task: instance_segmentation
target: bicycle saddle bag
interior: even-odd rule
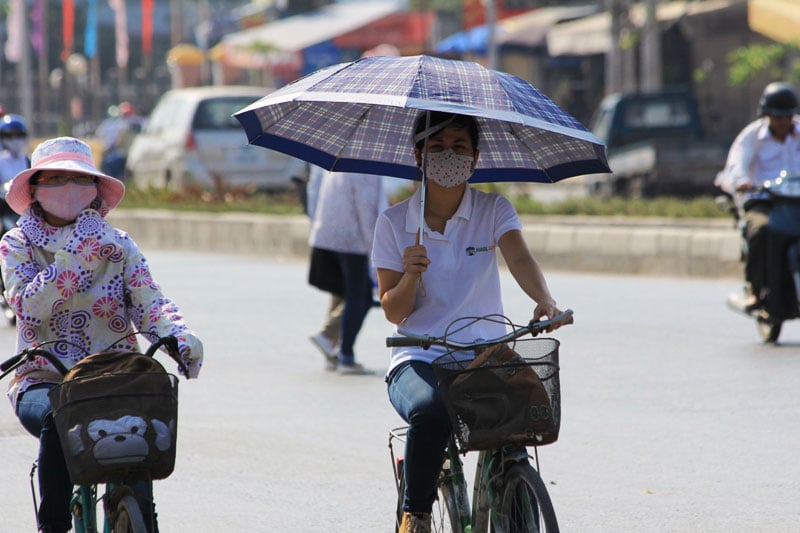
[[[56,425],[72,482],[79,485],[85,485],[139,478],[161,479],[170,475],[174,468],[177,431],[177,377],[167,373],[161,364],[152,358],[135,352],[108,351],[85,357],[69,371],[60,385],[53,388],[49,393]]]

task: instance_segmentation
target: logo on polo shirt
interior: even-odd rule
[[[477,253],[494,251],[496,247],[495,245],[490,245],[488,246],[475,247],[473,246],[468,247],[465,249],[467,256],[472,256]]]

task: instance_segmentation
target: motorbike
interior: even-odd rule
[[[19,216],[10,207],[6,202],[5,198],[10,182],[7,182],[0,187],[0,235],[4,234],[11,229],[15,227]],[[16,316],[12,308],[7,301],[5,297],[5,289],[2,278],[0,275],[0,312],[10,326],[16,326]]]
[[[800,176],[789,176],[784,174],[775,179],[764,182],[759,189],[767,195],[771,204],[768,227],[770,232],[768,267],[768,295],[762,307],[751,306],[742,295],[733,294],[728,297],[727,303],[728,307],[755,320],[759,334],[764,342],[776,343],[780,335],[783,322],[800,317]],[[735,207],[731,205],[729,209],[736,219],[743,236],[743,258],[747,252],[746,239],[744,239],[744,226]]]

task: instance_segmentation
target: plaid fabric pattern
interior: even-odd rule
[[[412,146],[413,125],[418,115],[424,110],[453,112],[477,117],[480,128],[480,158],[471,182],[504,181],[556,181],[573,175],[608,171],[603,145],[576,120],[530,84],[512,75],[487,69],[476,63],[421,56],[395,57],[375,56],[322,69],[280,89],[237,113],[251,143],[282,151],[332,170],[365,172],[418,179]]]

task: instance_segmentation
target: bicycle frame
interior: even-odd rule
[[[75,533],[99,533],[97,515],[97,502],[103,499],[103,519],[101,523],[103,533],[111,533],[111,525],[110,518],[117,509],[109,509],[108,499],[114,490],[125,485],[113,483],[107,483],[103,497],[98,498],[98,485],[87,485],[75,486],[70,501],[70,511],[73,516],[73,524]],[[37,508],[36,495],[34,480],[37,465],[35,462],[30,472],[32,493],[34,500],[34,512]]]
[[[446,455],[440,474],[452,491],[453,502],[440,502],[452,519],[457,516],[458,524],[452,524],[453,530],[462,533],[487,533],[490,529],[490,509],[495,498],[499,496],[495,491],[499,487],[495,481],[503,472],[502,465],[508,462],[517,460],[520,458],[507,456],[502,449],[491,449],[478,452],[474,478],[472,500],[468,498],[468,486],[461,454],[452,435],[446,451]],[[395,454],[393,440],[404,442],[406,427],[391,429],[389,436],[389,447],[399,502],[402,497],[400,477],[403,473],[397,467],[402,458]],[[450,505],[454,506],[453,512],[450,512]],[[399,518],[396,526],[399,526]],[[501,464],[497,465],[498,460]]]
[[[96,486],[77,486],[70,501],[70,508],[73,514],[73,523],[75,527],[75,533],[94,533],[98,532],[96,507],[97,497],[97,490]],[[104,523],[103,531],[107,533],[111,529],[106,519]]]

